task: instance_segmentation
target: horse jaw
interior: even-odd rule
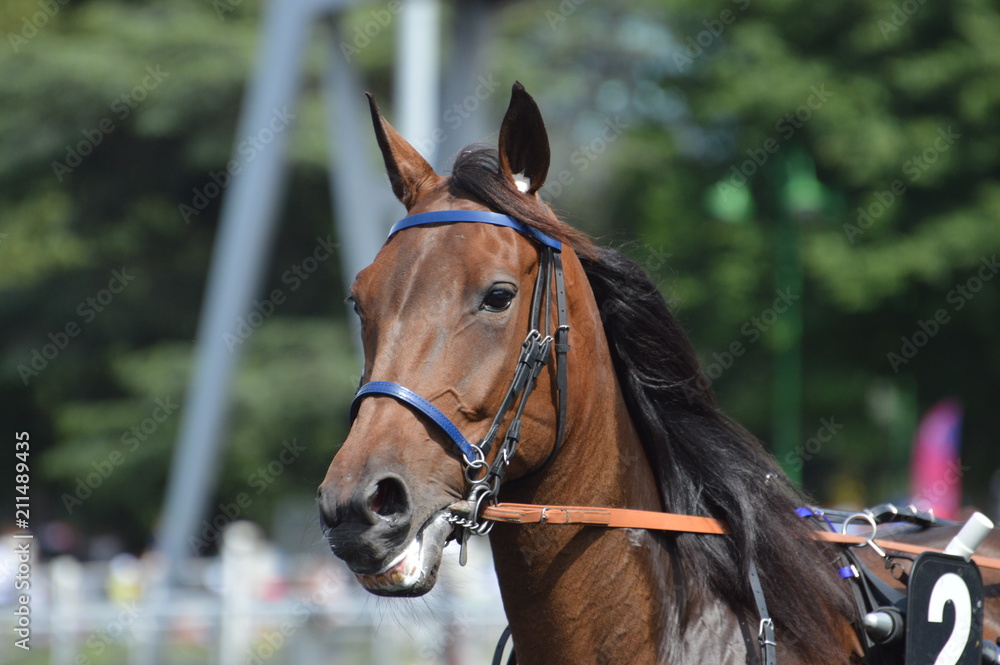
[[[447,511],[441,511],[434,514],[402,550],[377,574],[356,574],[356,578],[365,589],[371,593],[382,596],[399,597],[415,597],[424,595],[432,589],[436,582],[444,547],[453,527],[447,519]]]

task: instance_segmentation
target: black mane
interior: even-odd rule
[[[665,511],[715,517],[730,524],[731,539],[685,534],[661,538],[671,555],[682,601],[679,608],[683,625],[697,613],[699,599],[711,593],[752,618],[756,612],[747,581],[747,566],[752,559],[759,568],[770,611],[777,625],[779,639],[804,655],[825,654],[830,663],[841,653],[837,641],[840,616],[855,616],[849,588],[835,573],[833,548],[815,543],[811,536],[812,526],[797,516],[794,509],[809,501],[791,485],[776,463],[752,435],[720,411],[702,374],[693,347],[655,285],[636,264],[617,251],[596,247],[582,234],[559,221],[542,201],[519,193],[500,170],[496,150],[478,148],[460,153],[453,168],[452,186],[481,200],[487,207],[514,217],[570,244],[579,255],[601,313],[614,365],[628,408],[657,479]]]

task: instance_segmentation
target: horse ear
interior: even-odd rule
[[[383,117],[372,94],[365,93],[368,99],[377,141],[383,156],[387,173],[395,196],[400,200],[409,211],[425,191],[435,184],[439,177],[430,165]]]
[[[501,167],[505,173],[513,179],[515,174],[522,174],[528,181],[527,194],[533,195],[541,188],[545,181],[550,162],[550,152],[546,129],[539,108],[520,82],[515,82],[512,88],[511,100],[501,125],[499,140],[499,150]]]

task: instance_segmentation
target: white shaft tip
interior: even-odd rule
[[[975,512],[942,552],[946,554],[964,557],[965,561],[969,561],[975,550],[989,534],[995,526],[990,519],[980,512]]]

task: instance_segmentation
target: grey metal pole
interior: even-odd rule
[[[277,210],[285,184],[285,148],[299,95],[301,62],[310,27],[318,12],[346,4],[337,0],[272,0],[265,9],[262,41],[239,120],[232,159],[226,165],[231,178],[224,195],[205,297],[201,308],[192,373],[185,397],[177,443],[170,472],[158,542],[166,567],[163,578],[154,583],[142,623],[142,640],[137,655],[137,665],[150,665],[160,660],[160,627],[167,614],[172,589],[183,577],[185,561],[194,554],[198,521],[204,515],[217,472],[224,436],[230,385],[242,344],[227,343],[227,335],[235,335],[238,322],[248,315],[253,297],[260,287],[276,224]]]
[[[334,21],[327,65],[323,72],[322,83],[326,99],[327,131],[331,155],[330,184],[334,205],[334,224],[340,247],[339,255],[343,282],[346,291],[359,271],[372,262],[384,241],[393,218],[403,215],[403,208],[392,195],[380,161],[377,168],[372,159],[375,142],[367,105],[355,68],[343,56],[336,44],[339,26]],[[359,321],[350,313],[348,320],[353,329],[360,371],[363,356],[360,341]]]
[[[170,472],[159,544],[169,566],[168,583],[177,583],[185,559],[196,553],[191,546],[214,484],[224,433],[230,383],[242,344],[232,345],[238,322],[244,321],[263,278],[276,222],[277,207],[284,188],[286,141],[294,118],[300,83],[300,63],[313,16],[322,3],[318,0],[271,1],[267,6],[264,18],[265,32],[241,115],[231,165],[238,164],[222,203],[219,229],[200,318],[192,374],[184,402],[177,447]]]
[[[183,578],[185,561],[194,553],[199,520],[204,515],[216,475],[225,433],[229,390],[242,344],[233,345],[231,340],[239,335],[237,328],[250,312],[252,300],[260,287],[273,238],[278,208],[285,182],[285,152],[288,130],[294,121],[301,80],[301,63],[310,27],[321,12],[332,13],[358,0],[271,0],[265,9],[263,38],[242,111],[232,160],[226,165],[232,176],[222,203],[219,229],[200,317],[192,373],[185,398],[157,544],[168,570],[151,592],[145,622],[145,637],[136,661],[142,665],[154,664],[160,655],[158,623],[164,618],[173,587]],[[438,0],[406,0],[400,21],[401,42],[397,56],[398,108],[410,111],[401,114],[401,125],[410,136],[431,136],[437,119],[439,8]],[[355,174],[350,164],[364,154],[357,115],[345,106],[336,115],[338,173],[333,182],[337,199],[338,220],[346,247],[341,259],[350,275],[373,258],[385,229],[380,225],[365,224],[363,215],[372,215],[364,201],[379,200],[360,173]],[[350,68],[341,68],[342,77],[330,75],[327,85],[339,107],[359,90]]]
[[[441,119],[439,113],[440,75],[440,56],[439,52],[441,15],[439,0],[406,0],[403,4],[398,23],[394,89],[395,103],[393,107],[398,120],[394,124],[400,133],[434,166],[438,147],[441,140]]]
[[[153,584],[141,631],[143,639],[137,654],[138,665],[151,665],[160,659],[160,628],[170,601],[171,589],[182,579],[185,561],[193,554],[198,522],[204,514],[215,479],[224,436],[230,385],[242,344],[227,343],[227,336],[236,334],[236,325],[249,313],[251,302],[261,283],[272,240],[285,178],[285,145],[294,118],[300,85],[301,61],[310,26],[319,12],[348,4],[342,0],[272,0],[265,9],[262,41],[238,124],[233,157],[226,166],[231,178],[223,199],[218,233],[200,317],[192,372],[184,402],[178,437],[170,472],[158,542],[166,567],[163,578]]]
[[[496,119],[490,111],[490,97],[495,93],[501,95],[508,93],[512,80],[499,84],[489,66],[488,50],[491,43],[493,7],[497,4],[494,0],[466,0],[454,6],[454,18],[450,29],[451,51],[461,56],[451,58],[446,67],[444,75],[441,117],[446,138],[437,145],[437,167],[450,168],[450,163],[461,149],[494,131]]]

